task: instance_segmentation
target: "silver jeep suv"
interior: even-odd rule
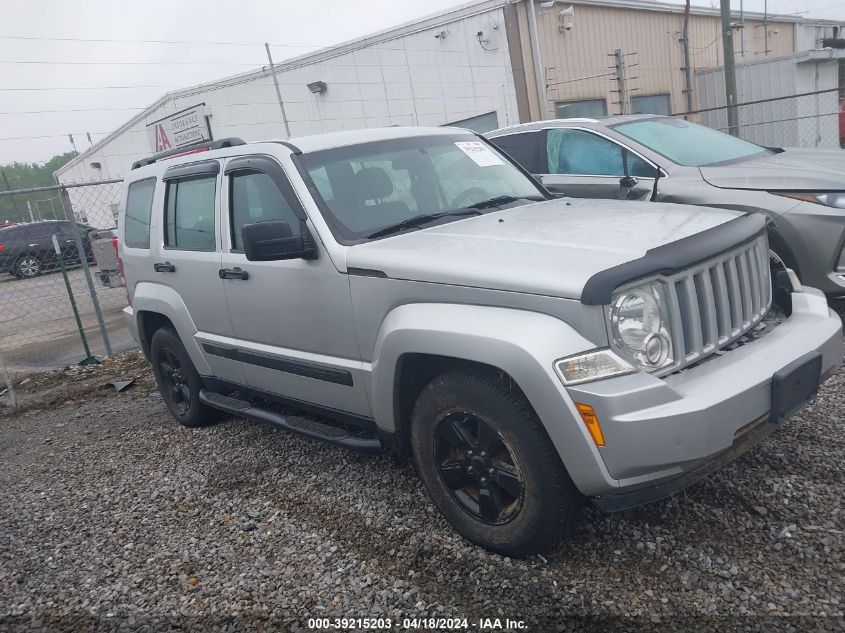
[[[231,138],[138,161],[126,179],[119,226],[120,251],[131,301],[125,317],[152,365],[166,405],[180,424],[199,427],[224,413],[266,422],[356,451],[412,454],[432,500],[457,531],[473,542],[510,556],[544,551],[571,528],[584,501],[611,512],[671,495],[726,462],[784,423],[837,367],[842,353],[841,324],[819,291],[800,287],[794,274],[770,261],[763,216],[655,203],[555,198],[523,170],[480,137],[460,129],[395,127],[248,144]],[[318,415],[289,415],[291,407]]]

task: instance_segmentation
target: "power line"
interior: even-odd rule
[[[184,88],[189,86],[183,85],[137,85],[135,86],[116,86],[72,87],[0,87],[0,91],[39,91],[62,90],[95,90],[118,89],[137,89]]]
[[[199,41],[163,40],[145,40],[123,39],[55,37],[39,36],[0,35],[0,39],[47,41],[92,42],[103,43],[144,43],[178,45],[206,45],[229,46],[250,46],[261,47],[264,43],[254,42]],[[269,45],[276,47],[297,48],[308,48],[329,46],[329,44],[289,44],[273,43]]]
[[[0,64],[25,64],[48,65],[165,65],[169,66],[174,65],[205,65],[238,66],[261,67],[262,63],[217,62],[164,61],[148,62],[129,61],[125,62],[106,61],[104,62],[98,61],[50,61],[18,60],[0,60]]]
[[[28,111],[0,111],[0,115],[26,115],[33,114],[87,112],[110,111],[136,111],[146,109],[148,106],[142,107],[97,108],[63,109]],[[241,103],[213,104],[214,108],[262,105],[277,105],[277,101],[267,102],[263,102],[253,101],[255,102]]]

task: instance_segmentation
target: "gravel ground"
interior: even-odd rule
[[[469,630],[494,630],[495,618],[521,621],[523,630],[695,630],[845,631],[845,534],[842,412],[845,401],[845,373],[827,382],[818,400],[761,445],[730,466],[675,498],[611,516],[586,510],[575,537],[542,559],[510,560],[463,542],[446,524],[429,501],[411,463],[359,456],[265,426],[233,419],[198,431],[181,428],[171,419],[136,353],[97,368],[45,375],[24,385],[24,413],[0,421],[0,631],[39,628],[46,630],[309,630],[309,617],[392,617],[395,630],[434,629],[430,626],[403,626],[404,617],[466,617]],[[104,381],[137,374],[136,384],[124,393],[98,388]]]

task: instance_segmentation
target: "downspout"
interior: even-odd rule
[[[530,38],[535,81],[538,103],[539,120],[548,118],[547,107],[546,86],[545,75],[542,61],[534,0],[526,0],[526,6]]]

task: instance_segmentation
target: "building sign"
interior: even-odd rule
[[[153,151],[160,152],[193,144],[213,139],[205,110],[205,104],[200,104],[170,115],[147,125],[148,134]]]

